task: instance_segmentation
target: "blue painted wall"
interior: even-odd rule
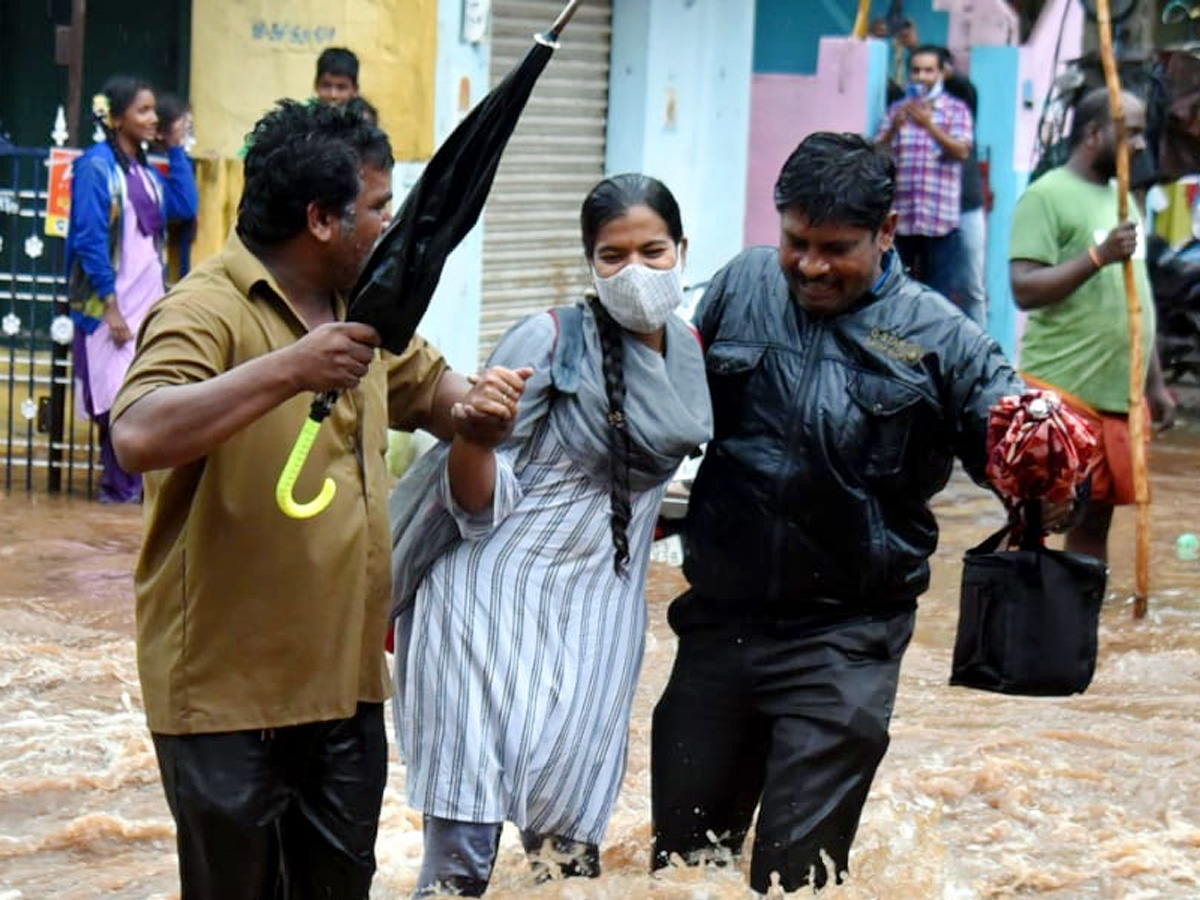
[[[663,180],[679,202],[689,245],[685,278],[694,284],[706,279],[742,248],[742,224],[745,217],[754,13],[753,6],[741,0],[614,0],[606,169],[610,173],[639,170]]]
[[[819,38],[825,35],[850,35],[858,3],[852,0],[756,0],[753,69],[755,73],[816,74]],[[946,46],[948,41],[949,27],[949,13],[932,10],[933,0],[907,0],[904,13],[916,23],[921,42]],[[873,0],[871,18],[882,16],[890,5],[890,0]]]
[[[873,137],[882,124],[887,107],[887,84],[890,61],[890,43],[883,40],[869,39],[868,44],[870,48],[870,58],[868,79],[867,114],[867,125],[864,133]]]
[[[651,44],[650,25],[652,18],[652,3],[634,0],[615,0],[613,7],[606,149],[606,170],[610,173],[640,170],[647,142],[648,120],[648,94],[651,77],[650,48]]]
[[[1003,46],[978,46],[971,51],[971,77],[978,90],[980,109],[990,111],[976,124],[976,138],[981,155],[987,149],[990,153],[990,184],[995,196],[995,204],[988,218],[986,281],[988,296],[988,330],[999,342],[1010,359],[1015,359],[1017,332],[1017,310],[1012,294],[1008,271],[1008,253],[1011,224],[1016,202],[1027,182],[1027,172],[1016,170],[1014,124],[1018,107],[1019,65],[1019,48]],[[1022,160],[1019,168],[1026,169],[1026,162]]]

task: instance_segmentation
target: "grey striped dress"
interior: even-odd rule
[[[633,495],[628,575],[614,573],[608,486],[588,477],[569,457],[563,417],[548,415],[550,386],[545,379],[534,376],[522,401],[522,415],[540,416],[517,464],[512,453],[498,452],[498,481],[493,509],[474,517],[455,509],[443,469],[441,493],[466,539],[434,563],[418,590],[415,603],[397,622],[397,725],[410,805],[426,814],[461,822],[514,822],[519,828],[599,844],[607,825],[625,772],[630,711],[643,654],[646,617],[644,586],[652,534],[666,484]],[[529,357],[544,372],[554,333],[543,323],[529,326],[528,340],[539,352]]]

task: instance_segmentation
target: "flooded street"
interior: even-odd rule
[[[936,504],[943,531],[931,590],[922,601],[917,634],[905,662],[889,752],[875,782],[851,860],[853,881],[823,897],[892,900],[1038,897],[1047,900],[1196,900],[1200,891],[1200,562],[1176,560],[1173,541],[1181,532],[1200,531],[1200,427],[1179,429],[1155,445],[1152,591],[1147,619],[1132,621],[1133,510],[1119,510],[1112,540],[1110,596],[1102,614],[1099,666],[1088,693],[1071,699],[1009,698],[947,686],[955,623],[961,553],[996,528],[1002,517],[996,501],[958,475]],[[0,900],[152,899],[177,897],[173,832],[144,723],[135,666],[131,580],[140,534],[140,510],[0,493]],[[683,586],[678,571],[657,563],[651,580],[651,634],[634,716],[629,774],[603,849],[604,877],[533,887],[514,831],[506,829],[491,898],[515,898],[744,898],[750,895],[738,871],[682,870],[647,876],[649,838],[649,725],[652,706],[669,674],[675,643],[665,623],[666,604]],[[377,898],[406,898],[414,885],[421,849],[420,818],[403,804],[404,772],[394,755],[378,848]]]

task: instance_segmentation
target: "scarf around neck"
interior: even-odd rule
[[[645,491],[668,481],[684,458],[712,437],[713,421],[704,360],[698,338],[683,320],[673,314],[666,325],[665,354],[659,354],[631,333],[621,330],[625,395],[623,410],[630,438],[630,488],[635,491]],[[608,419],[609,406],[603,370],[603,355],[597,323],[591,309],[584,303],[582,319],[583,336],[578,385],[573,393],[563,393],[554,403],[550,419],[559,431],[566,454],[590,477],[601,483],[609,482],[610,430]]]
[[[129,200],[135,214],[139,230],[146,237],[159,237],[164,227],[162,211],[157,195],[157,191],[146,181],[153,177],[146,169],[135,160],[131,160],[126,176],[126,180]]]

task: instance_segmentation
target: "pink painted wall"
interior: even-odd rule
[[[1037,126],[1047,94],[1058,71],[1052,71],[1052,65],[1057,51],[1060,72],[1066,61],[1077,58],[1082,54],[1084,17],[1082,6],[1075,0],[1053,0],[1046,5],[1027,42],[1019,51],[1019,80],[1015,115],[1014,164],[1019,171],[1028,172],[1031,168]],[[1021,99],[1026,96],[1032,97],[1032,105],[1026,105]],[[1027,93],[1024,86],[1028,81],[1032,88]]]
[[[949,12],[949,30],[947,44],[959,69],[966,72],[969,68],[969,47],[980,45],[1015,45],[1019,37],[1019,16],[1005,0],[934,0],[933,9]]]
[[[744,225],[744,239],[747,246],[778,243],[779,219],[772,198],[774,183],[783,164],[793,149],[808,134],[821,130],[865,132],[872,106],[870,47],[868,42],[841,37],[823,37],[820,42],[818,73],[814,75],[754,74],[751,88],[751,115],[746,217]]]
[[[752,79],[746,213],[743,231],[746,245],[777,242],[778,218],[772,199],[773,183],[786,157],[804,136],[818,130],[868,132],[875,126],[882,109],[882,84],[872,84],[872,41],[865,42],[832,35],[821,38],[817,75],[755,74]],[[1020,50],[1020,75],[1014,119],[1014,158],[1017,170],[1029,169],[1041,106],[1054,76],[1050,69],[1057,44],[1060,64],[1081,54],[1083,15],[1079,0],[1050,0],[1027,42]],[[949,44],[965,70],[969,46],[1013,44],[1018,37],[1016,16],[1004,0],[934,0],[934,8],[950,13]],[[1022,97],[1033,98],[1027,107]],[[1022,86],[1027,80],[1030,86],[1027,93]],[[876,68],[874,77],[885,78]]]

